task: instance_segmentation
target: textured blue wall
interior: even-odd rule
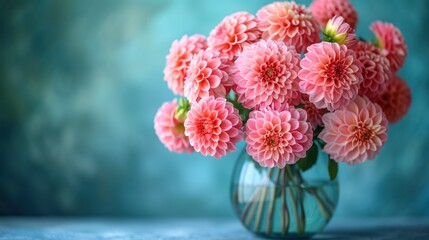
[[[201,33],[205,35],[225,16],[239,10],[245,10],[254,13],[269,1],[224,0],[212,1],[185,0],[97,1],[74,0],[62,1],[1,1],[0,7],[0,215],[99,215],[160,217],[165,216],[232,216],[228,196],[230,175],[237,153],[231,154],[221,160],[186,154],[180,155],[168,152],[156,138],[153,128],[153,116],[161,103],[174,97],[163,80],[162,70],[171,42],[185,34]],[[399,75],[408,80],[413,94],[413,102],[408,116],[391,128],[388,142],[377,159],[354,167],[340,165],[341,194],[337,217],[429,216],[429,167],[427,153],[429,141],[429,117],[427,106],[429,99],[429,48],[428,43],[429,2],[424,0],[405,1],[396,0],[363,1],[353,0],[361,18],[357,32],[368,40],[371,36],[367,26],[376,19],[392,22],[402,30],[409,47],[409,57]]]

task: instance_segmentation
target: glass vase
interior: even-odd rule
[[[304,172],[297,164],[289,165],[282,169],[277,167],[271,168],[262,167],[243,150],[236,162],[231,183],[231,200],[234,211],[245,228],[256,235],[269,238],[301,238],[309,237],[323,230],[332,217],[338,203],[339,187],[338,181],[330,179],[328,171],[328,157],[322,151],[318,151],[316,163]]]

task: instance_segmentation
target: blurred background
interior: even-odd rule
[[[158,141],[153,128],[154,115],[163,102],[174,98],[163,78],[162,70],[172,41],[183,36],[198,33],[206,35],[227,15],[240,10],[253,13],[271,1],[222,0],[212,1],[184,0],[99,0],[27,1],[0,1],[0,215],[128,216],[151,217],[233,217],[229,201],[229,182],[237,152],[218,160],[197,154],[172,154]],[[429,143],[429,115],[427,109],[429,98],[429,51],[427,25],[429,21],[429,2],[424,0],[403,1],[397,0],[362,1],[352,0],[360,16],[357,33],[367,39],[373,38],[367,27],[377,19],[392,22],[402,30],[409,47],[409,57],[399,75],[407,80],[413,95],[413,102],[408,115],[390,128],[389,140],[376,160],[352,167],[340,164],[340,203],[335,217],[375,217],[396,216],[429,217],[429,168],[427,147]],[[296,1],[307,5],[311,1]]]

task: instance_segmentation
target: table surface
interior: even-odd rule
[[[91,240],[100,239],[118,240],[127,239],[207,239],[211,240],[218,239],[259,239],[248,232],[241,226],[239,222],[233,219],[158,219],[154,220],[122,219],[65,218],[20,218],[2,217],[0,221],[0,240],[30,240],[37,239],[46,240],[87,239]],[[334,219],[323,232],[313,237],[313,239],[429,239],[429,219],[356,219],[346,220]]]

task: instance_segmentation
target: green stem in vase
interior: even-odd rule
[[[316,201],[316,202],[322,214],[326,220],[329,220],[331,218],[332,212],[332,211],[328,205],[327,202],[322,199],[319,195],[317,190],[312,189],[311,191],[308,191],[315,197]],[[323,192],[322,190],[321,192]]]
[[[250,226],[251,220],[253,219],[255,212],[256,207],[258,203],[258,200],[260,196],[261,190],[261,188],[260,188],[255,191],[250,200],[247,204],[248,208],[250,208],[249,212],[243,212],[242,217],[242,219],[245,219],[244,223],[246,226]]]
[[[319,190],[308,187],[310,188],[305,188],[303,189],[312,195],[313,195],[320,210],[325,219],[328,220],[332,217],[333,207],[326,195],[323,189],[319,189]],[[304,183],[304,179],[303,179],[301,174],[297,174],[297,179],[298,177],[299,182]]]
[[[242,221],[247,228],[252,228],[255,233],[261,233],[262,230],[268,237],[274,230],[276,213],[276,200],[280,200],[279,213],[281,224],[280,226],[282,235],[286,236],[290,231],[291,217],[293,217],[295,224],[297,234],[304,235],[306,228],[306,217],[304,201],[305,201],[305,193],[309,193],[314,197],[319,210],[323,217],[328,220],[332,216],[333,208],[322,189],[318,190],[311,187],[306,187],[302,174],[301,169],[298,165],[286,165],[283,169],[275,168],[270,168],[264,169],[265,173],[262,184],[257,187],[252,194],[243,209],[241,216]],[[265,229],[261,226],[266,219]]]
[[[288,195],[290,199],[292,206],[292,212],[295,219],[296,224],[297,228],[297,230],[300,229],[300,222],[298,218],[298,212],[295,200],[294,194],[291,188],[289,186],[287,189]]]
[[[251,222],[253,218],[255,215],[255,210],[257,205],[256,202],[252,205],[252,207],[249,213],[246,217],[245,225],[249,227],[250,227]]]
[[[287,165],[285,166],[286,170],[287,178],[291,181],[293,182],[293,186],[298,189],[297,190],[296,195],[290,186],[288,189],[289,196],[292,204],[293,213],[295,220],[298,234],[304,234],[305,230],[305,214],[303,206],[303,202],[302,193],[299,191],[302,191],[301,186],[301,182],[300,184],[298,180],[294,179],[294,174],[292,173],[291,166]]]
[[[320,196],[322,200],[322,202],[324,202],[327,206],[329,210],[330,208],[330,210],[332,213],[334,209],[334,205],[323,190],[322,188],[319,192],[321,196]]]
[[[282,234],[285,235],[288,233],[290,220],[289,212],[286,200],[286,187],[285,168],[281,169],[281,193],[281,203],[282,208],[281,212],[282,216],[282,224],[281,222],[282,228]]]
[[[276,173],[275,180],[275,185],[273,189],[272,190],[270,201],[268,216],[266,230],[266,234],[269,235],[271,234],[272,228],[272,221],[274,208],[274,204],[276,199],[276,194],[277,188],[279,181],[280,175],[280,171],[278,168]]]
[[[255,228],[255,232],[259,232],[261,220],[265,202],[266,197],[267,193],[267,185],[271,184],[270,183],[272,168],[269,168],[267,172],[267,175],[268,179],[267,183],[262,186],[262,192],[260,196],[257,214],[256,219]]]
[[[252,195],[249,200],[244,207],[241,215],[241,219],[245,224],[247,226],[249,225],[253,215],[254,209],[255,208],[254,206],[256,203],[260,193],[261,188],[258,188]],[[239,156],[239,160],[243,155],[246,154],[246,149],[244,148]]]
[[[297,190],[298,207],[299,213],[299,219],[301,222],[299,226],[301,226],[301,228],[298,228],[298,232],[302,234],[306,233],[305,232],[305,227],[306,223],[305,220],[306,216],[305,215],[304,202],[304,198],[303,189],[300,187],[298,187]]]

